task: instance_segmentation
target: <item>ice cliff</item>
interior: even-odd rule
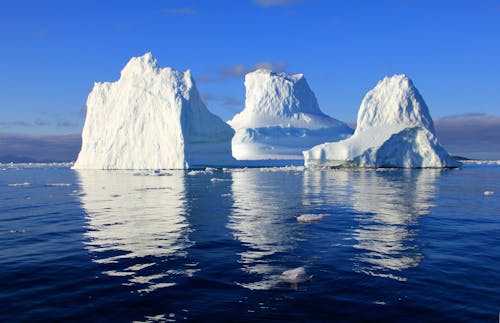
[[[352,129],[342,122],[329,117],[320,110],[316,97],[310,88],[303,74],[290,75],[285,73],[276,73],[266,69],[260,69],[245,75],[245,81],[246,93],[245,108],[228,122],[236,131],[232,144],[233,156],[237,159],[257,160],[262,159],[302,159],[302,151],[329,140],[340,140],[352,134]]]
[[[356,131],[353,136],[341,141],[324,143],[304,152],[305,166],[341,166],[364,167],[395,167],[408,168],[431,167],[456,167],[460,164],[451,158],[435,137],[433,122],[427,107],[422,97],[409,78],[405,75],[396,75],[385,78],[377,84],[375,88],[368,92],[362,102],[358,114]]]
[[[124,68],[118,81],[111,83],[96,83],[87,100],[87,113],[82,135],[82,147],[74,168],[79,169],[180,169],[204,165],[220,165],[230,163],[234,160],[231,155],[231,141],[234,131],[218,117],[208,111],[201,99],[190,71],[182,72],[168,68],[160,68],[150,52],[143,56],[132,58]]]

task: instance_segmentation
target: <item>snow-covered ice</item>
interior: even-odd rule
[[[400,167],[404,168],[427,167],[457,167],[461,164],[454,160],[439,143],[435,135],[433,122],[426,104],[411,80],[405,75],[396,75],[384,78],[376,87],[367,93],[362,102],[358,113],[357,126],[353,136],[341,141],[324,143],[304,152],[305,166],[340,166],[363,167]]]
[[[231,155],[231,141],[234,131],[218,117],[208,111],[199,94],[190,71],[182,72],[167,68],[160,68],[150,52],[140,57],[133,57],[121,72],[120,79],[115,82],[96,83],[87,100],[87,113],[82,136],[82,148],[74,167],[76,169],[181,169],[204,165],[214,165],[231,164],[234,160]]]
[[[346,138],[352,134],[352,129],[342,122],[328,116],[321,111],[316,98],[309,86],[303,74],[290,75],[285,73],[276,73],[266,69],[260,69],[245,75],[245,81],[246,93],[245,108],[228,122],[237,132],[232,141],[233,156],[240,160],[289,159],[302,159],[302,151],[329,140],[338,140]]]

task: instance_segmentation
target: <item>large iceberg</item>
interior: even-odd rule
[[[218,117],[208,111],[201,99],[190,71],[182,72],[167,68],[159,68],[151,53],[132,58],[122,71],[120,79],[113,83],[96,83],[87,100],[87,113],[82,135],[82,147],[74,168],[79,169],[181,169],[205,165],[223,165],[234,162],[231,153],[231,140],[235,132]]]
[[[385,78],[377,84],[375,88],[368,92],[362,102],[358,114],[356,131],[353,136],[341,141],[324,143],[304,152],[305,166],[341,166],[364,167],[388,167],[409,168],[432,167],[438,168],[445,167],[456,167],[461,165],[452,158],[438,142],[435,135],[433,122],[429,113],[428,108],[420,94],[411,81],[406,75],[396,75]]]
[[[246,97],[245,108],[228,122],[236,131],[232,144],[233,155],[236,159],[245,160],[284,159],[302,159],[302,151],[329,140],[338,140],[343,139],[351,135],[353,130],[344,123],[328,116],[321,111],[316,98],[309,86],[303,74],[290,75],[285,73],[276,73],[266,69],[260,69],[245,75]]]

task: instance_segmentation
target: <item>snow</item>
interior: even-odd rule
[[[233,156],[240,160],[289,159],[303,159],[301,152],[327,140],[343,139],[352,134],[352,129],[342,122],[328,116],[321,111],[316,98],[309,86],[303,74],[296,74],[276,73],[266,69],[260,69],[245,75],[246,97],[245,108],[228,122],[237,132],[232,141]]]
[[[454,160],[439,143],[435,135],[433,122],[426,104],[411,80],[405,75],[396,75],[384,78],[376,87],[367,93],[362,102],[358,113],[357,126],[353,136],[341,141],[324,143],[304,152],[305,166],[340,166],[363,167],[396,167],[405,168],[428,167],[457,167],[461,164]]]
[[[82,135],[82,148],[74,167],[76,169],[182,169],[202,165],[216,165],[229,163],[233,161],[231,154],[231,141],[234,131],[218,117],[209,112],[200,97],[190,71],[182,72],[167,68],[160,68],[150,52],[140,57],[133,57],[121,72],[120,79],[113,83],[96,83],[87,100],[87,114]]]

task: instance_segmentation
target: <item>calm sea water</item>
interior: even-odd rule
[[[0,318],[1,322],[43,320],[48,321],[203,321],[207,322],[280,320],[285,321],[398,321],[497,322],[500,309],[500,166],[466,166],[460,170],[303,170],[299,168],[214,170],[207,172],[180,172],[158,173],[115,171],[74,171],[67,167],[4,166],[0,167]],[[304,266],[307,278],[295,284],[285,281],[281,275],[284,271]],[[326,214],[319,222],[301,223],[295,218],[304,214]]]

